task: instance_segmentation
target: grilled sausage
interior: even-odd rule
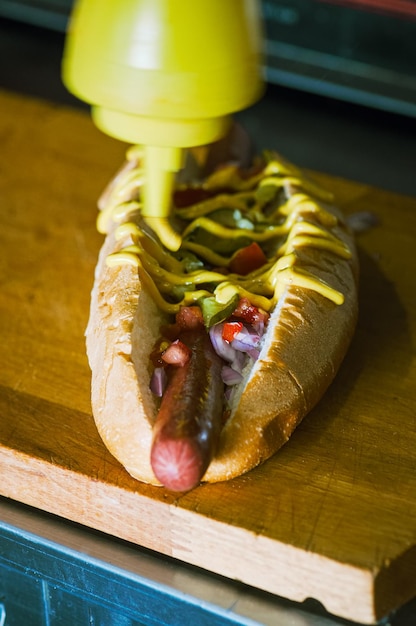
[[[172,374],[163,398],[153,431],[153,443],[151,453],[151,464],[157,479],[170,490],[185,491],[193,488],[199,483],[209,464],[216,448],[222,424],[223,404],[223,385],[221,377],[222,361],[215,352],[204,328],[184,333],[180,338],[191,350],[191,357],[185,365],[178,367],[172,367]]]

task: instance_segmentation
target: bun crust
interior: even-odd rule
[[[290,284],[286,286],[270,318],[259,358],[247,374],[236,395],[231,414],[222,431],[218,450],[202,480],[212,482],[227,480],[247,472],[273,455],[288,439],[301,420],[318,402],[334,378],[345,355],[355,329],[358,306],[357,302],[358,262],[353,239],[341,217],[330,231],[348,245],[352,253],[351,259],[341,258],[329,250],[302,249],[298,252],[295,267],[310,272],[344,294],[345,300],[342,305],[335,304],[317,292]],[[91,298],[90,316],[86,333],[87,354],[92,372],[92,409],[98,431],[108,449],[135,479],[148,483],[159,485],[150,465],[152,428],[158,409],[158,402],[150,391],[149,355],[160,334],[160,328],[167,320],[140,282],[136,267],[129,265],[107,266],[106,257],[126,245],[126,240],[116,242],[113,225],[107,235],[99,256]],[[340,217],[335,209],[325,206],[326,210]]]
[[[90,315],[86,332],[87,353],[92,373],[91,390],[92,409],[97,429],[106,447],[121,463],[132,476],[144,482],[158,484],[150,465],[150,452],[152,437],[152,426],[157,409],[155,400],[150,390],[150,374],[148,366],[148,356],[159,334],[161,324],[166,321],[147,292],[142,290],[136,269],[126,265],[110,269],[106,264],[106,257],[117,248],[113,233],[109,233],[100,252],[91,299]]]
[[[219,449],[203,480],[214,482],[229,479],[243,474],[272,456],[288,439],[300,422],[322,397],[334,378],[346,353],[355,330],[358,311],[357,298],[357,261],[356,256],[349,262],[341,261],[328,253],[311,253],[301,259],[303,269],[312,269],[316,275],[347,294],[343,305],[338,306],[313,291],[291,286],[287,288],[271,317],[263,351],[253,369],[233,415],[226,423],[222,433]],[[344,240],[352,246],[351,238],[345,233]]]

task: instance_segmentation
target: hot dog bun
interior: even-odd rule
[[[321,252],[304,256],[300,262],[305,269],[312,269],[317,276],[319,263],[319,275],[335,288],[347,291],[348,296],[342,306],[338,306],[312,291],[292,286],[287,287],[271,317],[265,338],[263,351],[253,368],[232,416],[225,424],[220,442],[220,447],[204,478],[213,482],[231,478],[243,474],[272,456],[288,439],[300,422],[319,401],[333,380],[346,353],[355,329],[357,310],[356,287],[354,269],[347,263],[334,262],[330,255]]]
[[[245,473],[270,457],[285,443],[301,420],[318,402],[334,378],[347,350],[354,332],[357,316],[357,287],[358,263],[353,238],[339,212],[328,204],[326,199],[318,201],[327,215],[337,217],[324,228],[351,252],[346,259],[330,249],[306,246],[297,248],[294,269],[301,274],[312,275],[343,295],[343,304],[337,304],[318,291],[298,284],[289,278],[282,287],[277,304],[271,312],[259,357],[255,363],[244,371],[244,378],[233,398],[230,416],[222,429],[218,448],[204,476],[203,481],[214,482],[227,480]],[[147,483],[158,484],[150,463],[152,428],[158,409],[158,401],[149,389],[151,374],[149,355],[160,334],[160,327],[167,322],[167,316],[158,308],[148,290],[142,283],[135,265],[124,264],[108,267],[108,256],[133,242],[128,234],[116,241],[115,230],[122,219],[117,222],[107,220],[106,237],[99,256],[91,298],[90,316],[86,333],[87,352],[92,373],[92,409],[97,428],[106,446],[134,478]],[[289,176],[291,184],[300,185],[307,222],[322,227],[322,215],[311,211],[299,171],[294,167]],[[114,184],[100,205],[104,213],[116,196],[129,200],[126,184],[114,192]],[[142,226],[140,214],[135,214],[134,220]]]

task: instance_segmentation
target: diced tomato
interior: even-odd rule
[[[182,306],[176,316],[176,324],[182,329],[196,329],[204,326],[204,321],[201,308],[196,305],[192,306]]]
[[[161,359],[166,363],[170,365],[181,366],[185,365],[189,360],[191,356],[191,350],[181,340],[177,339],[169,345],[169,346],[163,353]]]
[[[230,343],[231,343],[237,334],[241,331],[243,327],[243,323],[239,321],[231,321],[223,324],[222,333],[222,339]]]
[[[233,313],[233,317],[238,317],[236,318],[242,319],[248,323],[253,325],[261,323],[266,323],[269,317],[269,314],[253,305],[250,302],[247,298],[243,297],[239,301],[237,306]]]
[[[233,256],[229,264],[229,268],[231,272],[240,274],[241,275],[245,275],[263,266],[267,262],[267,258],[257,242],[252,242],[251,244],[238,250]]]

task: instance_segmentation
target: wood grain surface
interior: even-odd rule
[[[0,165],[0,473],[0,494],[281,596],[298,601],[313,597],[335,615],[370,624],[416,594],[416,292],[415,288],[416,200],[315,173],[314,177],[335,193],[337,203],[345,212],[370,211],[378,217],[379,225],[359,238],[361,264],[360,317],[354,341],[335,382],[313,412],[304,421],[290,441],[273,459],[246,475],[224,484],[204,485],[181,497],[133,480],[104,448],[96,431],[90,410],[90,374],[85,354],[84,337],[95,263],[102,238],[95,230],[96,199],[123,160],[125,146],[99,133],[85,113],[0,91],[0,134],[2,151]]]

